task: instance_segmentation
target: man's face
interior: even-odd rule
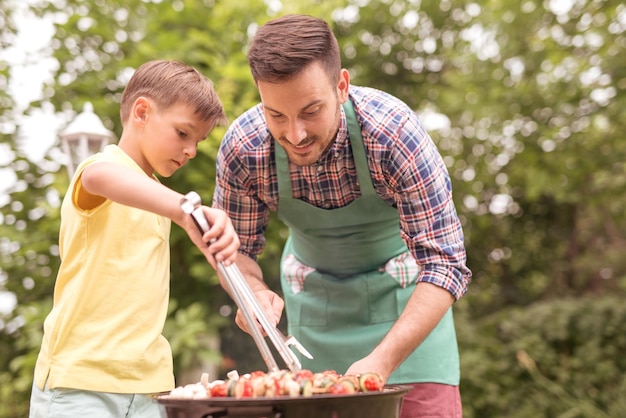
[[[299,166],[313,165],[331,145],[339,128],[340,114],[340,106],[347,100],[348,94],[349,76],[347,70],[341,70],[338,84],[333,86],[320,64],[312,63],[299,74],[288,81],[277,83],[259,82],[258,86],[268,127],[273,137],[285,150],[290,161]]]

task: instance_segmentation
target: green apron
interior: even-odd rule
[[[398,212],[376,194],[370,176],[361,133],[351,101],[343,105],[347,118],[349,135],[362,196],[344,207],[330,210],[319,208],[293,198],[288,159],[284,149],[275,142],[279,192],[278,215],[291,231],[285,246],[282,261],[291,254],[303,264],[314,269],[306,275],[301,291],[296,291],[289,285],[284,269],[281,269],[281,283],[284,295],[289,333],[297,338],[314,356],[314,361],[299,355],[303,368],[318,371],[331,369],[343,374],[353,362],[368,355],[386,334],[402,312],[415,287],[415,281],[405,287],[384,270],[385,262],[409,250],[400,235]],[[390,377],[388,383],[431,382],[458,385],[460,376],[458,350],[451,307],[438,325],[421,345],[414,351]]]

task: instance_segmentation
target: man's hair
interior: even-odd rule
[[[285,81],[296,75],[311,63],[320,62],[332,84],[337,84],[341,63],[338,43],[328,24],[323,20],[312,16],[291,14],[272,20],[259,27],[250,44],[247,56],[252,75],[256,84],[260,81],[272,83]]]
[[[195,108],[195,114],[203,121],[213,120],[212,127],[227,124],[227,119],[223,107],[211,81],[192,67],[180,61],[172,60],[154,60],[145,63],[137,68],[124,90],[121,101],[120,116],[123,124],[129,117],[132,107],[137,98],[142,96],[155,101],[159,109],[164,110],[175,104],[187,104]]]

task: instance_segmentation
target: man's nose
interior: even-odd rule
[[[303,123],[297,120],[289,123],[286,135],[285,135],[287,139],[291,144],[296,145],[300,144],[307,136],[305,127]]]

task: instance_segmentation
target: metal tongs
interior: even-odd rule
[[[305,356],[312,359],[312,355],[299,343],[295,337],[283,335],[275,326],[271,324],[242,274],[235,263],[227,266],[221,262],[217,262],[218,269],[224,278],[230,293],[237,306],[241,310],[252,336],[269,371],[278,371],[279,368],[261,331],[256,324],[257,320],[269,338],[287,366],[294,373],[301,371],[301,364],[294,352],[288,346],[292,346]],[[200,231],[204,233],[209,230],[210,226],[201,208],[201,197],[195,192],[190,192],[181,199],[180,206],[184,213],[190,214]]]

